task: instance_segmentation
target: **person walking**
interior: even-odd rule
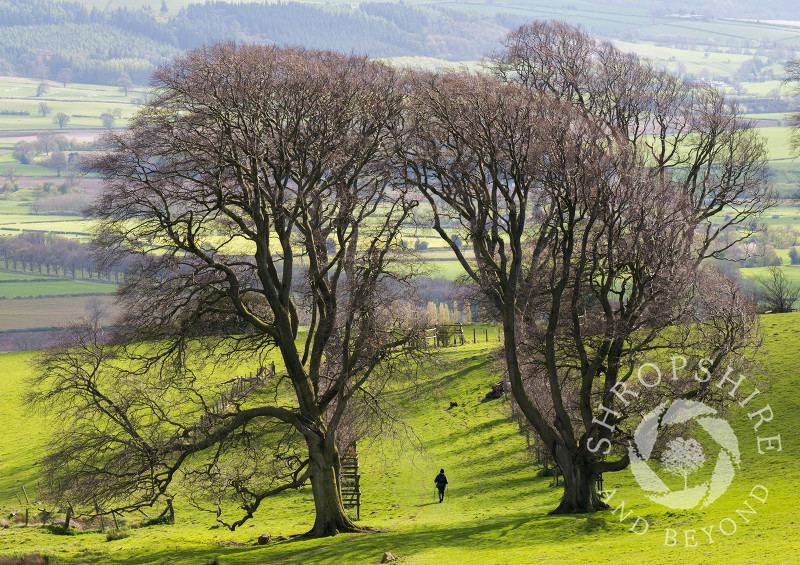
[[[439,498],[439,504],[443,501],[445,489],[448,481],[444,473],[444,469],[441,469],[439,473],[435,478],[434,481],[438,490]]]

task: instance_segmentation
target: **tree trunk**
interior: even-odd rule
[[[355,525],[345,512],[341,495],[338,471],[338,454],[332,441],[327,443],[324,437],[316,437],[311,440],[307,439],[309,449],[311,481],[316,514],[314,527],[307,535],[311,537],[319,537],[332,536],[339,533],[363,531]]]
[[[603,510],[608,510],[609,506],[601,500],[596,490],[596,484],[597,474],[592,471],[591,464],[581,457],[574,458],[566,449],[557,448],[556,462],[563,476],[564,484],[564,489],[561,501],[558,507],[548,514],[571,514],[588,513]]]

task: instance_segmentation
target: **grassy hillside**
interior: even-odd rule
[[[218,528],[211,517],[193,512],[184,502],[177,501],[177,524],[134,529],[130,538],[108,542],[100,532],[56,537],[36,527],[15,526],[0,532],[0,556],[40,551],[56,558],[55,563],[210,563],[241,564],[264,563],[377,563],[385,550],[396,554],[404,564],[637,563],[711,563],[794,562],[800,559],[796,538],[797,502],[800,497],[800,470],[798,464],[800,393],[795,369],[800,341],[800,314],[766,316],[763,320],[765,343],[759,374],[746,377],[769,381],[769,389],[752,402],[755,410],[769,403],[775,416],[756,432],[746,410],[733,410],[728,418],[736,432],[743,457],[730,489],[707,510],[690,512],[672,511],[647,499],[628,471],[606,476],[605,489],[615,491],[609,502],[614,508],[624,501],[624,519],[620,522],[621,511],[585,516],[547,516],[559,499],[559,489],[551,486],[525,451],[525,440],[509,417],[507,400],[483,401],[484,394],[499,379],[490,349],[483,343],[446,350],[434,366],[425,369],[430,378],[419,388],[398,397],[405,409],[410,439],[381,438],[360,445],[364,500],[361,523],[378,529],[375,533],[342,535],[321,541],[290,537],[310,529],[310,489],[278,497],[262,509],[255,520],[233,533]],[[0,504],[4,518],[18,505],[11,488],[24,484],[35,493],[35,459],[42,451],[47,427],[70,425],[66,422],[44,422],[41,415],[26,413],[20,406],[30,354],[0,354],[0,418],[5,428],[0,440]],[[441,466],[451,480],[445,503],[436,503],[432,481]],[[757,454],[756,437],[781,433],[783,451]],[[763,504],[750,497],[755,514],[737,515],[755,484],[765,486],[770,493]],[[252,546],[256,537],[266,531],[279,538],[265,547]],[[642,536],[630,531],[638,515],[650,526]],[[665,546],[666,528],[676,529],[677,547]],[[729,532],[734,521],[737,531],[729,536],[717,532],[720,526]],[[712,525],[712,544],[700,529]],[[144,517],[128,516],[132,523]]]

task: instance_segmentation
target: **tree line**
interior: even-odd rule
[[[118,281],[124,276],[125,267],[121,265],[111,270],[101,268],[92,256],[92,245],[47,232],[25,232],[12,236],[0,236],[0,260],[5,270],[36,273],[73,278],[103,279]]]
[[[402,71],[359,56],[299,48],[223,43],[192,50],[155,73],[156,94],[127,130],[106,137],[110,153],[96,156],[85,166],[107,180],[93,211],[100,224],[96,241],[100,265],[128,264],[119,295],[121,315],[112,341],[103,341],[93,320],[74,325],[70,339],[42,359],[32,398],[73,424],[57,436],[41,468],[58,478],[57,500],[89,515],[162,504],[180,493],[232,530],[250,520],[269,496],[310,483],[314,502],[312,536],[361,531],[344,511],[340,490],[340,453],[351,437],[398,432],[400,421],[385,391],[413,387],[426,358],[423,322],[404,308],[416,270],[415,251],[402,243],[402,227],[414,222],[433,228],[465,270],[471,305],[487,304],[502,322],[502,365],[517,407],[564,476],[564,489],[555,513],[582,513],[608,509],[596,487],[597,477],[629,466],[638,416],[671,401],[719,407],[737,397],[736,390],[721,396],[714,384],[731,369],[745,372],[758,327],[753,301],[707,260],[719,259],[758,230],[751,221],[772,204],[764,141],[733,104],[714,89],[683,81],[563,23],[537,22],[513,30],[487,61],[488,73]],[[708,379],[663,379],[640,386],[641,365],[680,355],[687,367],[701,366]],[[274,358],[279,369],[252,380],[198,380],[198,376],[253,358],[265,366]],[[247,330],[198,341],[197,326],[231,324]],[[244,243],[252,250],[246,255],[232,253]],[[438,306],[436,320],[451,314]]]

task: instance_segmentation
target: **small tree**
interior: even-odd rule
[[[41,81],[37,86],[36,93],[36,97],[41,97],[48,93],[50,89],[50,88],[49,84],[45,81]]]
[[[49,130],[45,130],[38,132],[34,144],[36,148],[39,152],[43,152],[48,155],[58,147],[53,132]]]
[[[785,313],[794,311],[794,304],[800,297],[800,284],[789,281],[786,270],[778,266],[771,266],[767,268],[767,274],[756,277],[757,289],[757,297],[766,309],[774,313]]]
[[[67,168],[68,164],[67,158],[64,152],[60,151],[56,151],[45,161],[46,167],[56,170],[57,176],[61,177],[61,172]]]
[[[789,256],[791,264],[794,265],[800,264],[800,253],[796,247],[792,247],[789,252]]]
[[[53,123],[59,126],[60,129],[64,129],[70,120],[70,116],[63,112],[59,112],[55,114],[53,119]]]
[[[450,310],[446,302],[443,302],[439,304],[438,320],[439,324],[450,324],[451,322]]]
[[[435,303],[430,300],[427,305],[427,319],[428,325],[436,325],[438,322],[438,316],[437,307]]]
[[[472,315],[470,303],[468,299],[465,298],[463,308],[463,323],[467,325],[472,324]]]
[[[37,149],[33,143],[25,141],[19,141],[14,146],[12,153],[13,157],[23,164],[29,164],[31,160],[37,153]]]
[[[46,102],[42,101],[38,103],[38,107],[39,113],[43,116],[41,117],[46,117],[52,112],[52,108]]]
[[[702,447],[697,441],[692,438],[685,440],[682,438],[677,438],[667,443],[667,449],[662,456],[661,460],[667,472],[684,477],[684,489],[688,489],[688,475],[701,468],[706,460]]]
[[[72,69],[67,67],[63,67],[59,72],[57,76],[57,80],[62,83],[62,87],[66,87],[68,82],[71,82],[72,78]]]
[[[12,165],[7,165],[4,170],[4,176],[10,183],[15,184],[15,182],[18,177],[17,171],[16,167]]]
[[[100,115],[100,119],[104,128],[109,129],[114,128],[116,119],[114,115],[108,112],[105,112]]]
[[[123,76],[118,79],[117,84],[120,91],[127,97],[129,93],[129,91],[133,86],[133,82],[127,76]]]

